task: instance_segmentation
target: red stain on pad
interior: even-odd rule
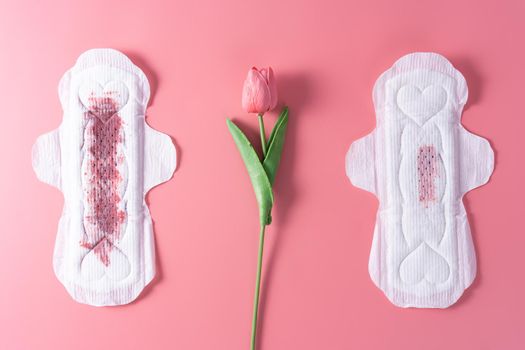
[[[126,213],[120,209],[120,203],[122,199],[119,194],[119,188],[122,178],[117,167],[123,160],[123,155],[119,154],[117,146],[123,142],[121,134],[122,121],[118,113],[119,107],[117,102],[111,97],[112,93],[108,92],[104,97],[90,96],[89,101],[89,110],[85,113],[85,117],[88,121],[87,140],[88,144],[86,148],[89,153],[89,157],[86,176],[90,181],[85,185],[85,194],[89,205],[85,217],[86,240],[80,242],[81,246],[92,250],[105,266],[110,266],[110,255],[115,243],[119,238],[122,226],[126,217]]]
[[[418,179],[418,183],[419,201],[424,203],[427,207],[429,202],[435,201],[436,199],[435,179],[438,175],[438,166],[436,150],[434,146],[430,145],[431,146],[421,146],[418,151],[417,159]]]

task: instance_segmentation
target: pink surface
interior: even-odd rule
[[[3,119],[0,134],[1,179],[0,290],[0,349],[201,349],[248,349],[257,248],[257,207],[245,169],[225,125],[225,116],[233,116],[256,137],[256,119],[243,113],[240,106],[242,83],[250,66],[274,66],[281,100],[291,107],[288,138],[276,184],[274,222],[268,231],[263,280],[260,349],[523,349],[525,337],[524,227],[525,119],[523,115],[525,7],[524,1],[390,1],[269,1],[257,3],[242,0],[193,2],[126,1],[121,3],[96,0],[74,5],[72,1],[0,1],[0,91]],[[373,196],[352,186],[344,174],[344,156],[351,142],[372,130],[375,123],[371,94],[374,80],[400,56],[413,51],[435,51],[445,55],[465,75],[471,95],[462,121],[469,130],[489,139],[496,152],[496,169],[489,184],[468,194],[465,199],[478,256],[478,278],[456,305],[446,310],[402,310],[391,305],[369,279],[367,265],[377,204]],[[154,91],[148,114],[149,124],[173,136],[180,152],[180,167],[171,181],[153,190],[148,196],[157,238],[158,276],[137,302],[127,306],[99,309],[74,303],[53,274],[51,259],[63,199],[59,191],[38,181],[31,168],[30,149],[37,136],[58,126],[62,118],[56,87],[60,78],[84,49],[109,46],[125,52],[146,72]]]

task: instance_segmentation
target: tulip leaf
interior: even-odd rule
[[[244,134],[231,120],[227,119],[227,125],[232,136],[240,153],[251,180],[259,208],[260,219],[261,225],[268,225],[271,221],[271,217],[270,215],[273,204],[273,196],[271,184],[258,156],[250,142]]]
[[[263,166],[266,173],[271,184],[273,185],[275,177],[280,161],[285,138],[286,131],[288,120],[288,109],[286,106],[281,113],[273,129],[268,142],[268,148],[266,156],[263,162]]]
[[[281,122],[285,115],[287,116],[288,114],[288,108],[286,105],[281,112],[275,125],[271,132],[270,136],[267,141],[267,145],[269,146],[273,139],[275,135],[275,133],[277,129],[277,125]]]

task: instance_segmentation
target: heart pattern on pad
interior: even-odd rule
[[[427,121],[439,112],[445,107],[447,100],[447,92],[443,87],[435,85],[430,85],[423,89],[421,89],[414,85],[404,85],[397,91],[397,104],[401,111],[420,126],[424,125]]]
[[[424,280],[432,284],[437,284],[445,282],[448,278],[450,274],[450,267],[446,260],[438,253],[425,243],[423,243],[408,255],[402,262],[400,266],[400,276],[403,281],[408,284],[416,284]]]
[[[80,86],[79,91],[79,99],[89,113],[99,118],[102,122],[106,123],[127,104],[129,96],[128,88],[122,81],[110,81],[103,86],[94,81],[89,81]]]

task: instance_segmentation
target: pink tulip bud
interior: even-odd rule
[[[242,98],[242,108],[249,113],[257,113],[262,114],[275,108],[277,104],[277,90],[276,83],[272,69],[270,67],[259,70],[253,66],[249,71],[246,79],[244,83]]]

